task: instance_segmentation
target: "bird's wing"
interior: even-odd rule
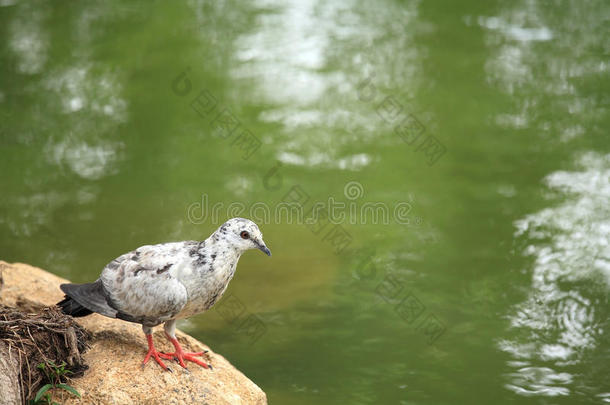
[[[113,260],[104,269],[100,278],[107,293],[111,306],[118,311],[117,318],[153,326],[172,318],[187,304],[188,296],[185,286],[169,271],[175,266],[180,267],[190,264],[188,252],[189,241],[140,247]]]

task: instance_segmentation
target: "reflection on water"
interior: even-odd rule
[[[589,398],[605,394],[595,387],[599,372],[609,374],[604,345],[608,338],[608,292],[610,284],[610,252],[608,242],[610,227],[610,157],[586,153],[579,159],[584,171],[557,172],[545,178],[547,185],[558,201],[563,201],[516,222],[517,238],[527,244],[523,252],[533,257],[532,282],[526,300],[514,306],[509,314],[511,329],[497,345],[512,358],[508,364],[506,388],[522,396],[571,396],[585,395]],[[598,33],[608,12],[576,1],[563,2],[561,8],[550,10],[545,2],[529,0],[506,4],[497,15],[466,18],[466,23],[483,27],[490,56],[485,63],[486,81],[509,97],[510,106],[493,114],[494,124],[516,135],[522,131],[530,131],[532,149],[542,139],[554,139],[561,143],[575,142],[585,137],[606,136],[602,133],[606,114],[594,98],[587,96],[587,82],[600,80],[607,73],[608,65],[595,50]],[[542,49],[551,49],[552,57],[540,59]],[[583,372],[583,364],[586,368],[597,371]]]
[[[480,25],[488,29],[501,31],[504,36],[521,41],[547,41],[553,38],[552,32],[550,31],[548,27],[530,28],[525,28],[516,24],[512,24],[499,17],[491,17],[487,18],[483,17],[479,17],[478,22]]]
[[[551,396],[566,395],[587,385],[586,376],[570,373],[571,367],[585,361],[589,361],[608,332],[608,292],[610,288],[610,245],[608,238],[610,231],[610,155],[602,156],[590,153],[581,158],[582,172],[556,172],[545,179],[548,187],[559,194],[566,202],[528,216],[516,223],[518,237],[526,237],[529,244],[524,251],[533,257],[531,289],[526,300],[514,307],[509,317],[515,336],[499,342],[499,347],[514,358],[508,365],[515,370],[508,375],[507,388],[519,394]],[[608,364],[603,364],[608,374]]]
[[[56,97],[60,103],[53,103],[61,106],[61,111],[55,113],[73,114],[70,120],[71,126],[55,140],[52,136],[46,146],[46,154],[50,162],[60,167],[65,165],[82,178],[94,180],[115,172],[114,165],[119,158],[122,144],[113,133],[118,125],[126,120],[126,103],[118,96],[121,90],[116,78],[107,72],[102,72],[89,66],[69,67],[47,78],[45,83],[51,97]]]
[[[117,128],[126,118],[126,102],[120,98],[120,86],[114,76],[91,66],[77,67],[63,67],[50,74],[36,85],[46,90],[30,108],[34,123],[41,126],[33,131],[16,132],[11,134],[16,144],[21,144],[45,158],[34,161],[29,175],[25,179],[26,190],[13,200],[5,201],[11,214],[5,219],[15,236],[30,236],[44,225],[53,213],[66,204],[74,202],[85,203],[92,201],[97,190],[94,185],[82,184],[81,188],[66,192],[57,192],[58,185],[65,181],[74,181],[74,176],[88,181],[97,180],[117,172],[117,166],[124,144],[118,139]],[[44,115],[39,112],[42,108],[46,109]],[[89,196],[82,198],[83,192]]]
[[[15,54],[17,65],[17,69],[20,73],[27,74],[36,74],[42,71],[48,57],[49,36],[44,31],[42,23],[48,14],[47,4],[41,3],[34,4],[30,3],[22,3],[18,8],[18,12],[16,17],[10,25],[10,47]]]
[[[73,54],[59,63],[47,61],[50,49],[49,18],[51,12],[44,2],[39,4],[19,3],[15,8],[15,17],[10,23],[9,41],[18,73],[32,75],[20,96],[25,97],[26,102],[17,103],[19,110],[11,110],[13,103],[8,107],[1,123],[11,130],[4,133],[4,142],[16,148],[16,152],[33,156],[23,176],[23,187],[17,195],[8,195],[0,203],[5,215],[0,220],[15,237],[30,237],[42,230],[47,230],[55,212],[74,203],[83,205],[94,201],[99,190],[92,182],[117,172],[123,146],[116,129],[127,120],[127,102],[121,97],[122,89],[119,76],[103,64],[90,62],[91,44],[97,39],[89,33],[92,8],[75,9],[74,39],[70,48]],[[71,190],[66,190],[65,183],[86,181]],[[91,213],[81,212],[80,220],[90,219]]]
[[[590,123],[602,119],[607,112],[593,98],[585,96],[580,85],[586,80],[596,80],[607,74],[610,65],[594,50],[598,48],[597,33],[604,30],[603,26],[608,14],[607,8],[598,9],[579,1],[567,1],[561,8],[550,10],[544,1],[517,1],[506,8],[497,16],[476,18],[477,24],[487,30],[486,42],[493,55],[486,63],[487,81],[512,97],[515,104],[511,110],[497,114],[494,120],[499,126],[510,129],[536,129],[540,136],[549,136],[565,142],[585,134],[584,122]],[[553,57],[541,60],[540,55],[544,46],[552,48]],[[466,23],[473,24],[473,19],[469,18]]]
[[[355,171],[367,166],[371,162],[372,158],[367,153],[354,154],[337,160],[333,159],[326,153],[316,153],[306,157],[301,156],[295,153],[287,152],[283,152],[278,155],[278,160],[284,163],[301,166],[313,167],[322,166],[325,168],[333,168],[345,170],[345,169]]]
[[[60,166],[64,163],[75,173],[83,178],[92,179],[98,179],[107,174],[111,173],[110,169],[117,156],[117,148],[107,142],[103,142],[98,139],[82,140],[75,136],[66,136],[65,138],[49,145],[49,160],[54,163]]]
[[[261,2],[260,7],[270,7],[277,10],[272,13],[266,13],[258,17],[257,25],[259,29],[238,39],[237,44],[239,48],[236,52],[236,58],[240,63],[233,73],[236,78],[249,77],[256,77],[264,90],[264,96],[272,101],[280,103],[288,102],[299,105],[306,105],[320,99],[328,84],[324,75],[317,71],[326,65],[326,54],[329,43],[329,24],[322,23],[314,18],[316,0],[295,1],[290,4],[265,2]]]
[[[420,63],[413,38],[417,8],[416,2],[400,7],[390,4],[369,10],[367,5],[353,1],[323,2],[310,0],[286,2],[266,1],[255,2],[260,12],[256,19],[256,30],[249,31],[235,41],[235,64],[231,73],[236,82],[254,83],[253,94],[271,106],[260,114],[261,121],[281,125],[280,139],[273,139],[278,145],[277,159],[287,164],[348,170],[358,170],[369,165],[373,158],[367,153],[348,153],[344,150],[364,140],[371,141],[380,136],[379,118],[375,112],[375,107],[383,98],[378,91],[380,98],[371,105],[358,101],[357,86],[365,76],[373,76],[379,89],[390,87],[398,94],[389,93],[384,95],[401,96],[414,90]],[[382,70],[373,71],[381,63],[387,64]],[[331,131],[345,136],[328,136]],[[351,51],[349,57],[344,56],[345,50]],[[398,55],[394,49],[403,49]]]

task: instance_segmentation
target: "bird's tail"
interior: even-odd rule
[[[64,299],[56,304],[61,310],[64,314],[69,315],[75,317],[81,317],[89,315],[94,312],[90,310],[81,305],[76,301],[67,295],[66,294]]]
[[[109,305],[109,298],[103,286],[102,281],[98,279],[96,282],[84,284],[64,284],[60,285],[61,290],[65,293],[65,298],[57,304],[64,313],[76,317],[81,317],[86,316],[94,312],[110,317],[115,318],[117,311]]]

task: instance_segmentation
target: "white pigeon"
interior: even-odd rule
[[[67,296],[58,304],[64,313],[78,318],[95,312],[110,317],[141,324],[148,343],[148,351],[143,362],[143,367],[152,356],[163,369],[168,370],[162,359],[176,359],[183,368],[185,359],[207,368],[212,367],[194,356],[202,356],[205,352],[191,353],[183,351],[175,335],[175,320],[188,317],[208,310],[221,298],[235,272],[237,263],[242,253],[250,249],[258,249],[271,257],[271,253],[264,243],[262,234],[255,222],[242,218],[233,218],[226,222],[203,242],[188,241],[142,246],[113,260],[104,268],[100,277],[94,283],[80,284],[63,284],[59,287]],[[165,334],[176,349],[173,353],[158,352],[153,345],[152,328],[164,322]]]

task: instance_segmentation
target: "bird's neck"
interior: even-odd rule
[[[236,264],[243,252],[237,248],[227,239],[225,235],[217,231],[200,244],[199,251],[201,253],[206,252],[206,255],[210,256],[211,260],[214,261],[218,259],[222,259],[222,261],[229,263],[234,263]]]

